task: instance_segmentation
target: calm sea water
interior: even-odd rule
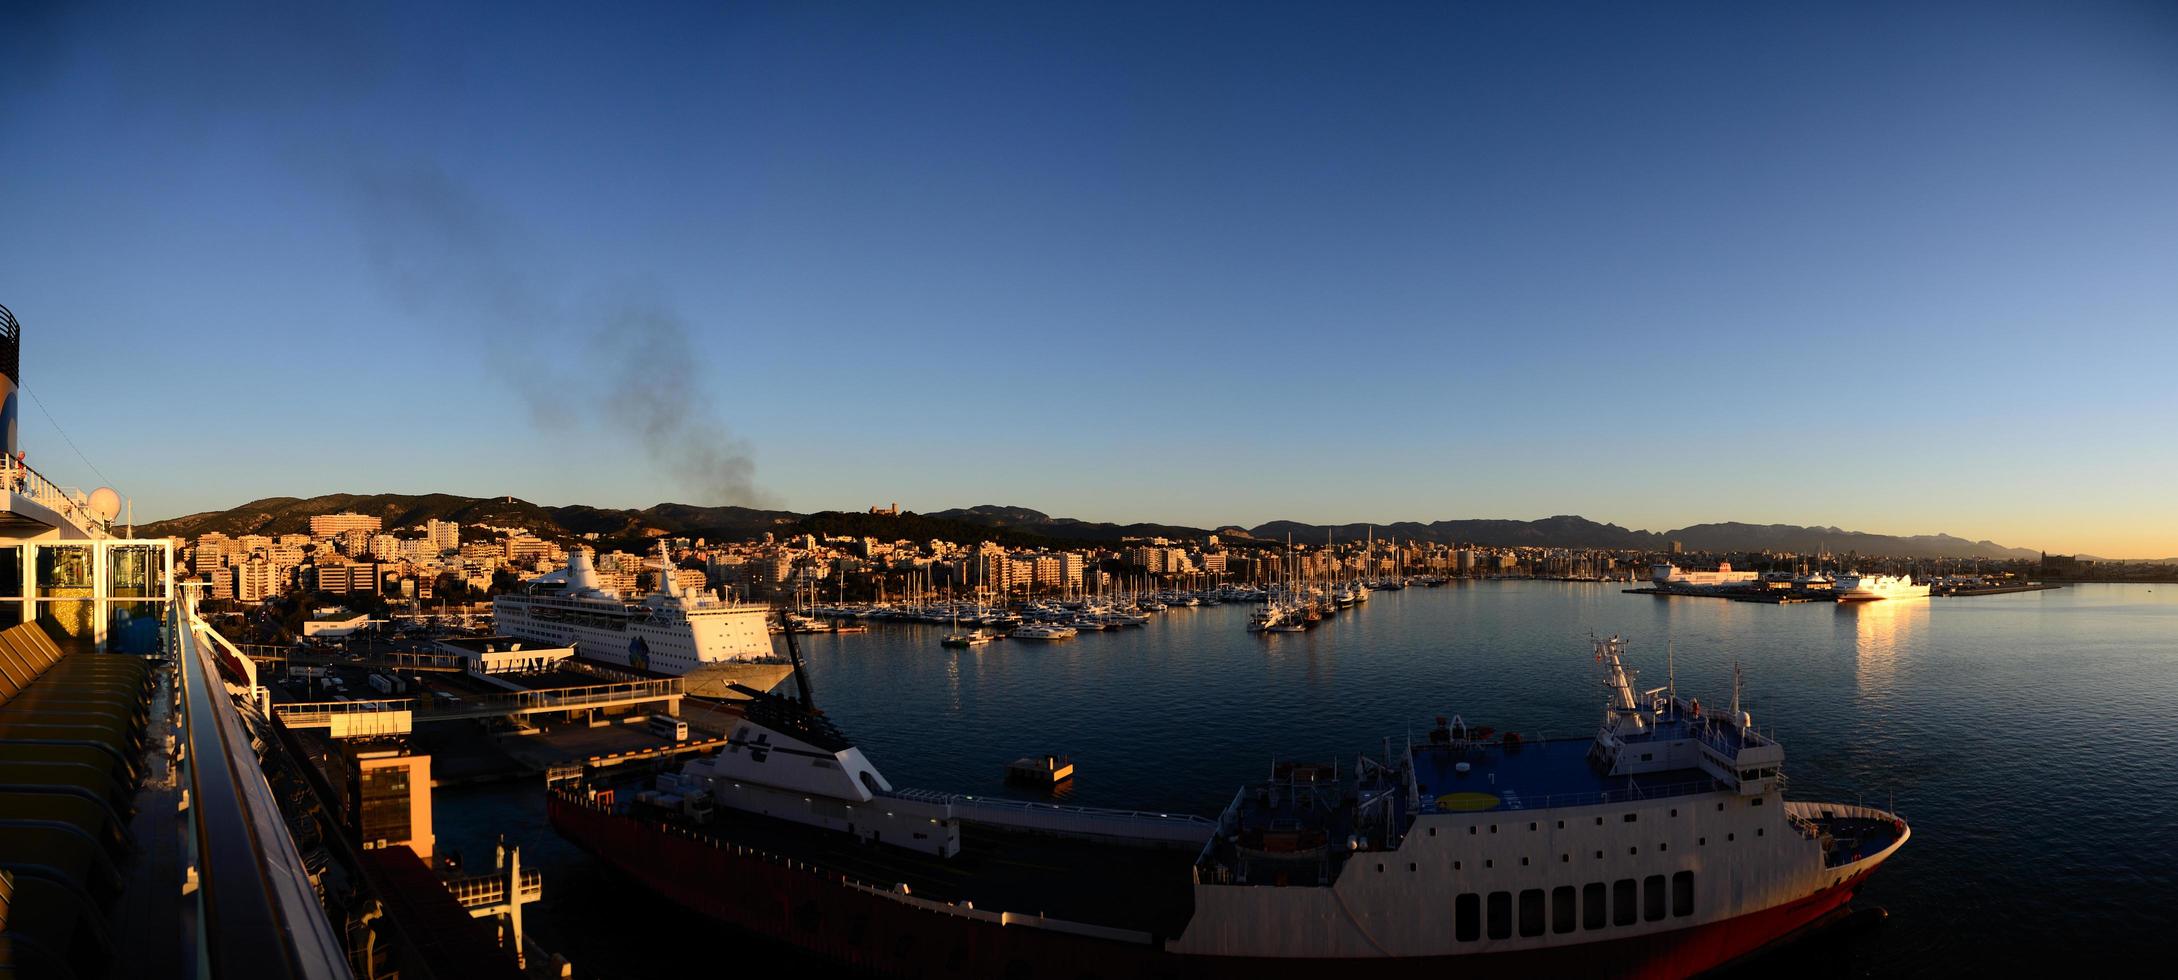
[[[1057,644],[1003,642],[965,652],[940,648],[941,627],[878,625],[870,634],[806,638],[816,699],[896,785],[1020,796],[1001,782],[1007,760],[1048,751],[1070,754],[1080,769],[1066,802],[1214,814],[1276,757],[1353,760],[1451,714],[1532,737],[1592,735],[1605,698],[1587,636],[1623,634],[1646,687],[1665,684],[1667,648],[1675,657],[1679,690],[1724,705],[1735,659],[1745,667],[1744,707],[1785,744],[1792,799],[1864,801],[1895,808],[1913,822],[1915,837],[1872,881],[1859,900],[1892,913],[1883,926],[1807,942],[1774,967],[1803,974],[1895,975],[2015,969],[2028,960],[2100,960],[2159,951],[2178,904],[2178,586],[2089,585],[2049,592],[1860,605],[1762,605],[1630,595],[1611,585],[1508,581],[1390,592],[1305,634],[1249,635],[1246,606],[1173,609],[1142,628],[1088,635]],[[488,861],[490,835],[504,829],[527,845],[556,893],[535,927],[591,968],[624,954],[629,931],[708,929],[644,902],[551,835],[534,785],[440,791],[441,841]],[[618,963],[628,976],[675,965],[677,954],[652,949]]]

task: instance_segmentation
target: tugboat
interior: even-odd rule
[[[1441,719],[1422,743],[1387,743],[1387,757],[1326,764],[1274,764],[1265,780],[1243,786],[1216,821],[1164,813],[1092,809],[894,788],[851,740],[813,709],[802,673],[800,701],[754,692],[724,751],[662,776],[640,794],[577,776],[551,784],[547,812],[558,832],[673,901],[729,924],[862,969],[898,976],[1107,976],[1312,977],[1371,968],[1481,971],[1487,975],[1678,977],[1714,969],[1840,915],[1867,878],[1911,837],[1904,818],[1869,806],[1784,799],[1783,748],[1738,707],[1737,673],[1730,710],[1710,711],[1668,686],[1638,692],[1615,636],[1593,644],[1609,697],[1592,738],[1534,739]]]
[[[1046,755],[1019,758],[1007,766],[1006,777],[1009,782],[1025,783],[1045,787],[1054,786],[1071,778],[1074,773],[1074,766],[1066,755]]]

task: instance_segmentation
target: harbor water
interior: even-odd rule
[[[1057,643],[1001,642],[962,651],[939,647],[947,627],[881,623],[865,634],[801,637],[817,701],[896,785],[1214,816],[1244,781],[1263,777],[1275,758],[1351,761],[1419,737],[1440,714],[1532,738],[1592,736],[1605,697],[1588,636],[1623,634],[1645,689],[1669,684],[1712,705],[1730,701],[1732,664],[1744,667],[1743,708],[1786,745],[1790,799],[1870,802],[1903,813],[1914,825],[1914,839],[1874,877],[1856,904],[1888,909],[1888,922],[1803,943],[1764,972],[1876,976],[2013,970],[2030,961],[2101,961],[2159,950],[2178,880],[2178,586],[2087,585],[2046,592],[1847,605],[1765,605],[1627,594],[1614,584],[1488,581],[1388,592],[1303,634],[1248,634],[1248,606],[1176,607],[1139,628],[1092,633]],[[677,943],[716,962],[717,946],[694,940],[713,928],[666,908],[557,840],[544,822],[539,784],[440,789],[440,843],[487,861],[493,834],[508,832],[548,874],[547,899],[532,922],[539,935],[597,975],[640,976],[686,964]],[[1044,752],[1071,755],[1079,774],[1056,798],[1003,784],[1006,762]],[[631,956],[627,929],[658,939]]]

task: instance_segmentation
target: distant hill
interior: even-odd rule
[[[1200,538],[1214,532],[1205,529],[1181,526],[1143,523],[1123,525],[1082,521],[1070,518],[1055,518],[1028,508],[992,505],[981,505],[971,508],[937,511],[926,516],[967,524],[1025,532],[1048,537],[1097,542],[1113,542],[1130,537]]]
[[[309,498],[273,497],[253,501],[228,510],[199,513],[139,526],[138,533],[155,536],[175,535],[190,537],[213,532],[235,535],[305,533],[311,516],[347,512],[379,516],[387,528],[408,527],[433,519],[526,528],[543,533],[555,533],[561,526],[547,509],[512,497],[476,498],[434,493],[419,495],[391,494],[332,494]]]
[[[1514,546],[1664,550],[1677,540],[1689,551],[1728,552],[1773,551],[1846,553],[1933,558],[2034,558],[2038,552],[1947,535],[1890,536],[1825,527],[1711,522],[1663,532],[1636,530],[1566,514],[1535,520],[1486,519],[1327,525],[1278,520],[1247,529],[1231,525],[1212,529],[1149,523],[1115,524],[1056,517],[1025,507],[993,505],[894,515],[835,512],[813,513],[662,503],[638,510],[578,505],[547,507],[510,497],[475,498],[444,494],[333,494],[309,498],[270,497],[225,510],[189,515],[140,526],[139,534],[192,537],[214,531],[232,535],[306,532],[309,516],[350,511],[380,516],[389,530],[420,525],[431,519],[524,528],[550,538],[594,533],[609,541],[666,534],[724,540],[752,539],[766,532],[872,536],[888,540],[994,540],[1010,544],[1115,543],[1127,538],[1198,539],[1215,532],[1230,541],[1321,543],[1328,537],[1351,542],[1372,533],[1378,538],[1499,547]]]
[[[642,537],[660,533],[732,539],[751,537],[801,521],[802,515],[788,512],[664,503],[640,510],[599,508],[586,506],[545,507],[512,497],[471,498],[447,494],[332,494],[309,498],[275,497],[253,501],[228,510],[194,514],[139,526],[138,533],[153,536],[177,535],[190,538],[213,531],[232,535],[306,533],[310,516],[347,512],[379,516],[388,530],[417,526],[432,520],[522,528],[543,536],[558,537],[595,533],[604,538]]]
[[[1634,530],[1573,516],[1556,516],[1533,521],[1503,520],[1454,520],[1420,524],[1408,522],[1373,526],[1375,535],[1445,543],[1470,543],[1485,546],[1581,547],[1665,551],[1676,540],[1689,551],[1726,552],[1779,551],[1809,553],[1826,548],[1829,552],[1928,558],[2035,558],[2039,553],[2031,549],[2009,548],[1987,541],[1971,541],[1946,534],[1897,536],[1848,531],[1833,527],[1808,527],[1789,525],[1757,525],[1734,522],[1701,524],[1662,532]],[[1295,541],[1320,542],[1330,530],[1338,540],[1350,540],[1369,532],[1371,525],[1353,524],[1330,526],[1274,521],[1252,529],[1257,536],[1284,539],[1289,532]]]

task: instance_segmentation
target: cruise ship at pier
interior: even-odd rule
[[[1217,819],[998,800],[893,787],[854,742],[801,699],[756,694],[722,752],[642,784],[563,774],[550,788],[547,809],[557,831],[669,899],[716,919],[856,967],[899,976],[1324,976],[1343,967],[1468,968],[1495,974],[1672,977],[1710,970],[1842,915],[1857,890],[1911,835],[1902,817],[1867,805],[1786,800],[1783,748],[1736,705],[1716,711],[1668,686],[1639,692],[1616,636],[1594,644],[1608,697],[1594,737],[1534,741],[1452,717],[1383,758],[1275,764],[1262,781],[1243,786]]]
[[[683,589],[673,581],[672,566],[661,542],[658,590],[633,602],[601,586],[588,548],[571,551],[567,568],[533,580],[526,591],[494,598],[494,626],[505,634],[528,641],[575,648],[577,656],[606,666],[687,678],[689,694],[732,698],[734,685],[767,692],[789,674],[792,667],[773,652],[765,606],[724,601],[702,589]]]

